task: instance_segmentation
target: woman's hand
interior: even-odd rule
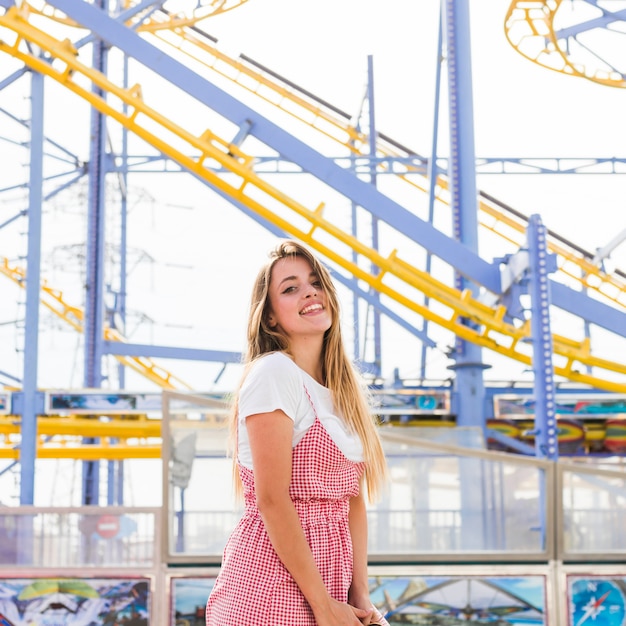
[[[361,617],[361,623],[365,626],[374,625],[389,626],[382,614],[372,603],[368,594],[359,595],[352,592],[349,595],[349,603],[353,605],[369,612],[369,614],[366,618]]]
[[[373,607],[369,609],[360,609],[351,605],[346,603],[342,603],[330,598],[327,606],[322,609],[314,610],[315,617],[317,626],[362,626],[364,623],[369,625]]]
[[[373,607],[373,611],[371,617],[370,615],[370,620],[369,624],[374,624],[382,626],[389,626],[387,621],[379,610],[375,607]]]

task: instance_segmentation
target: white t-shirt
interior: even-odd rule
[[[335,413],[330,390],[319,383],[296,365],[294,361],[282,352],[273,352],[259,358],[251,365],[240,390],[238,402],[238,453],[239,463],[252,470],[252,459],[245,419],[251,415],[270,412],[280,409],[295,422],[291,447],[295,447],[314,423],[315,415],[305,391],[305,385],[315,407],[319,420],[336,445],[349,460],[360,463],[364,460],[361,441]]]

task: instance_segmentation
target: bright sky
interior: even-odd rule
[[[344,110],[357,113],[366,84],[367,55],[374,55],[377,129],[426,156],[430,151],[433,121],[438,1],[395,0],[384,4],[370,0],[318,0],[308,3],[287,0],[250,0],[238,9],[205,21],[201,28],[219,39],[219,47],[234,56],[242,52]],[[242,349],[250,285],[274,238],[187,175],[132,177],[129,308],[133,310],[126,333],[131,341],[230,350]],[[508,3],[498,0],[471,2],[476,153],[478,157],[578,157],[623,155],[626,131],[622,123],[625,93],[541,68],[518,54],[505,39],[503,23]],[[591,250],[603,245],[624,228],[624,176],[571,176],[479,175],[478,187],[526,214],[539,213],[548,227]],[[51,285],[60,287],[71,302],[81,302],[81,286],[76,245],[84,242],[85,222],[78,205],[85,199],[75,190],[49,204],[44,231],[45,274]],[[40,379],[42,387],[81,387],[82,351],[78,337],[44,311],[40,356]],[[78,151],[86,160],[88,144],[88,107],[53,84],[46,91],[46,130],[51,138]],[[20,377],[24,368],[18,351],[23,333],[8,322],[23,315],[18,289],[3,278],[0,287],[3,302],[0,331],[0,369]],[[403,377],[417,376],[419,342],[385,326],[382,374],[388,378],[397,365]],[[147,76],[140,79],[147,102],[153,97],[178,123],[197,120],[194,106],[159,88]],[[158,361],[199,389],[211,388],[221,365]],[[10,258],[25,254],[24,219],[0,230],[0,242]],[[27,118],[27,80],[0,93],[0,106]],[[26,151],[11,147],[15,154],[0,186],[25,172]],[[446,73],[444,68],[440,128],[440,155],[447,155]],[[497,379],[525,376],[520,365],[506,362],[489,371],[488,376]],[[441,351],[429,356],[432,377],[447,376],[447,360]],[[237,368],[230,367],[216,388],[231,388],[238,377]],[[0,224],[17,212],[18,203],[8,203],[0,211]],[[626,268],[626,245],[613,254],[618,267]],[[136,390],[149,387],[143,380],[129,375],[128,386]],[[490,259],[500,251],[484,250],[483,257]],[[487,353],[486,362],[502,363]],[[346,298],[343,309],[349,313],[351,303]]]

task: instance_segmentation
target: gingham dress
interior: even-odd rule
[[[229,539],[224,551],[222,567],[207,604],[206,615],[206,626],[316,626],[313,613],[296,583],[283,565],[271,544],[256,504],[253,471],[240,465],[239,470],[244,486],[245,512]],[[328,591],[333,598],[346,603],[352,578],[353,555],[348,522],[349,499],[357,495],[364,464],[348,460],[327,433],[316,414],[314,423],[293,450],[290,493],[312,552]]]

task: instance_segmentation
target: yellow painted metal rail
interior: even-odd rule
[[[0,25],[14,33],[13,41],[0,41],[0,51],[10,54],[35,70],[54,79],[85,100],[98,110],[118,122],[184,168],[289,234],[305,242],[340,267],[407,309],[469,341],[530,366],[529,324],[518,327],[505,321],[505,307],[491,308],[474,299],[469,291],[462,292],[450,287],[415,267],[395,250],[385,256],[346,232],[324,216],[324,204],[309,209],[264,180],[254,170],[254,158],[208,129],[200,135],[190,132],[146,104],[139,84],[127,89],[115,85],[104,75],[80,62],[71,42],[58,40],[28,22],[27,14],[13,8],[0,17]],[[589,342],[554,335],[555,373],[570,380],[617,392],[626,392],[626,364],[597,357],[591,353]],[[346,246],[379,270],[378,275],[351,261],[348,255],[337,252]],[[80,84],[85,78],[109,95],[108,101]],[[33,55],[28,43],[47,53],[54,59],[51,63]],[[426,307],[417,301],[415,290],[439,305]],[[215,171],[216,166],[231,173],[224,177]],[[279,208],[290,216],[284,217],[276,212]],[[323,233],[323,241],[316,237]]]
[[[156,38],[202,67],[213,71],[308,126],[347,149],[355,156],[367,156],[369,152],[369,140],[367,134],[357,129],[350,120],[336,113],[328,107],[296,90],[287,83],[241,57],[235,59],[224,53],[202,33],[183,24],[167,29],[171,19],[163,13],[152,14],[148,23],[139,25],[136,30],[150,33]],[[626,281],[618,275],[605,272],[579,251],[548,234],[548,249],[557,256],[558,269],[572,281],[578,282],[586,289],[595,291],[614,304],[626,307]],[[527,222],[483,198],[479,198],[479,224],[519,248],[525,244]],[[430,193],[427,176],[408,164],[395,166],[394,173],[414,188],[424,193]],[[377,158],[399,158],[411,156],[379,135],[377,139]],[[545,5],[542,1],[532,2],[521,0],[512,4],[506,22],[520,19],[514,5],[523,6],[524,16],[533,16],[537,11],[536,7],[531,9],[528,5]],[[448,204],[448,177],[439,175],[437,182],[436,199],[444,205]],[[546,9],[540,13],[546,21],[540,32],[552,26],[545,14]],[[386,166],[384,162],[378,166],[382,171]]]
[[[194,4],[189,3],[187,8],[177,12],[169,14],[166,18],[162,17],[158,21],[150,20],[149,30],[154,31],[162,28],[167,29],[179,27],[192,26],[210,16],[214,16],[225,13],[244,4],[248,0],[196,0]],[[47,17],[59,23],[74,27],[79,26],[62,12],[47,3],[41,7],[30,5],[29,10],[34,13]],[[122,0],[119,4],[123,9],[127,10],[138,4],[136,0]],[[151,13],[154,7],[148,6],[142,13]]]
[[[602,85],[621,88],[626,88],[626,82],[621,74],[604,67],[599,67],[595,64],[572,58],[571,43],[568,39],[559,39],[554,28],[555,19],[560,9],[571,3],[562,0],[513,0],[508,9],[505,20],[505,33],[512,46],[521,54],[533,62],[543,67],[569,75],[584,78]]]
[[[116,355],[116,359],[163,389],[191,390],[190,386],[175,375],[156,364],[151,358]],[[41,286],[41,303],[79,333],[83,333],[84,312],[82,308],[67,303],[61,290],[51,288],[44,279]],[[6,257],[0,257],[0,272],[6,276],[22,288],[26,287],[26,273],[24,269],[11,263]],[[109,341],[126,342],[125,338],[117,330],[105,326],[104,333],[104,338]]]
[[[99,459],[120,460],[132,458],[161,458],[161,421],[148,418],[144,416],[133,416],[129,419],[118,417],[109,418],[105,421],[89,417],[71,415],[63,417],[51,417],[39,416],[37,422],[37,458],[61,458],[83,460],[95,460]],[[17,416],[0,416],[0,458],[18,460],[21,422]],[[97,443],[84,444],[84,437],[96,438]]]

